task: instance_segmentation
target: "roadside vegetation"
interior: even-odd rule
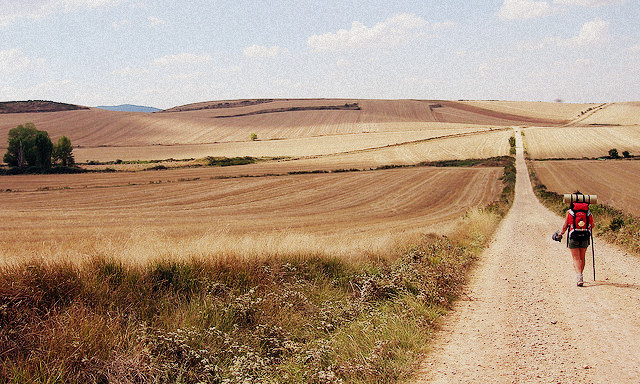
[[[507,158],[503,179],[505,187],[501,199],[485,209],[469,211],[456,231],[445,236],[429,234],[417,235],[408,243],[381,253],[365,253],[340,259],[323,254],[267,254],[249,257],[234,253],[212,256],[196,247],[141,263],[112,256],[110,247],[88,249],[84,255],[72,257],[66,262],[51,262],[41,259],[0,267],[0,381],[10,383],[37,382],[118,382],[241,383],[245,382],[354,383],[397,382],[407,379],[418,364],[440,316],[448,311],[463,287],[467,271],[487,244],[500,219],[512,203],[515,172],[512,158]]]

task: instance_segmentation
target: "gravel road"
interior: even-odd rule
[[[640,383],[640,260],[595,238],[596,278],[593,282],[591,249],[588,249],[584,288],[577,287],[570,254],[565,243],[551,241],[551,234],[562,226],[563,220],[545,208],[537,201],[530,184],[523,155],[520,131],[516,127],[517,149],[516,164],[518,173],[514,206],[502,223],[495,237],[472,273],[466,296],[447,317],[432,351],[423,364],[416,383]]]

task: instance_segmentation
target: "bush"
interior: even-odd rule
[[[204,159],[207,166],[217,166],[222,167],[227,166],[242,165],[251,164],[257,162],[257,159],[249,156],[228,158],[224,157],[215,157],[209,156]]]
[[[609,155],[609,158],[616,159],[616,158],[620,158],[620,156],[617,149],[613,148],[608,151]]]
[[[252,141],[256,141],[258,139],[258,135],[255,133],[251,133],[250,138]]]
[[[631,156],[629,151],[623,151],[622,154],[624,158],[630,158]]]
[[[613,218],[610,224],[609,225],[609,230],[614,231],[614,232],[617,231],[624,226],[624,220],[622,217],[618,216],[618,217]]]

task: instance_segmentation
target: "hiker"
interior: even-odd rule
[[[561,230],[557,233],[560,237],[568,230],[568,236],[567,243],[573,259],[573,263],[577,276],[577,286],[583,287],[583,272],[585,265],[585,256],[588,246],[590,245],[591,231],[594,225],[593,217],[589,210],[589,204],[585,202],[571,202],[564,225]]]

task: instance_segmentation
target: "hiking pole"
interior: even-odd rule
[[[594,246],[593,235],[591,232],[591,237],[592,255],[592,259],[593,273],[593,277],[594,281],[596,280],[596,276],[595,261],[595,253]]]

